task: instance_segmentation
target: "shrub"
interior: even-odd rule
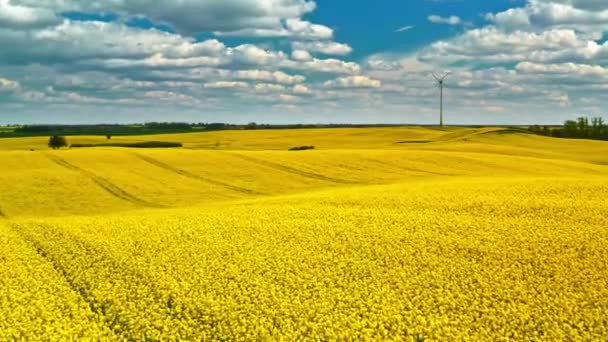
[[[297,147],[293,147],[288,150],[291,151],[295,151],[312,150],[316,148],[313,146],[299,146]]]

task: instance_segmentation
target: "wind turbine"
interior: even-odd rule
[[[435,79],[438,83],[440,90],[440,127],[443,128],[443,93],[444,81],[451,73],[452,72],[448,71],[443,73],[443,74],[439,76],[433,72],[432,74]]]

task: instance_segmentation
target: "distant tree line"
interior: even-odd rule
[[[118,124],[105,124],[83,125],[27,125],[19,126],[13,130],[15,132],[32,133],[45,133],[62,131],[77,132],[87,132],[96,131],[94,132],[106,131],[110,132],[119,131],[148,130],[189,130],[200,124],[196,124],[177,122],[147,122],[149,123],[124,125]]]
[[[326,128],[341,128],[392,127],[404,125],[390,124],[301,124],[286,124],[282,125],[268,124],[260,124],[253,122],[246,124],[235,124],[216,122],[201,122],[197,123],[175,122],[149,122],[145,123],[125,124],[103,124],[81,125],[30,125],[12,126],[5,131],[0,131],[0,137],[54,136],[68,136],[89,135],[104,136],[109,140],[114,136],[143,135],[170,133],[181,133],[207,131],[236,130],[283,129]]]
[[[586,139],[601,140],[608,140],[608,126],[602,117],[595,117],[590,119],[586,117],[580,117],[576,120],[569,120],[565,122],[563,126],[559,127],[541,126],[536,125],[529,127],[530,131],[536,134],[560,138]]]

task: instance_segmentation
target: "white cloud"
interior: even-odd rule
[[[290,19],[285,22],[284,26],[272,29],[256,28],[245,28],[233,31],[221,32],[223,31],[216,31],[213,33],[217,36],[265,37],[285,38],[302,39],[331,39],[333,35],[333,30],[328,27],[297,19]]]
[[[264,115],[277,108],[291,108],[309,114],[293,120],[324,120],[330,117],[314,116],[317,108],[332,108],[328,113],[350,113],[342,121],[354,120],[356,111],[372,120],[389,121],[392,111],[394,121],[435,122],[437,91],[430,70],[451,69],[455,73],[446,85],[446,101],[450,104],[447,116],[510,123],[520,113],[537,113],[558,123],[575,109],[591,113],[590,108],[608,108],[605,100],[608,63],[607,18],[608,2],[592,0],[530,0],[525,4],[500,13],[487,14],[485,26],[473,28],[457,17],[430,17],[429,21],[461,26],[462,32],[406,53],[386,52],[361,58],[362,64],[340,57],[322,59],[319,55],[344,56],[352,52],[349,42],[335,42],[333,28],[303,19],[316,7],[315,2],[303,0],[186,0],[180,1],[160,0],[153,6],[142,0],[116,0],[100,2],[77,0],[0,0],[0,46],[11,47],[0,52],[0,79],[1,107],[23,105],[31,111],[30,103],[40,103],[38,111],[46,113],[56,105],[80,107],[61,107],[62,112],[106,111],[112,115],[120,110],[118,104],[146,108],[135,111],[145,115],[154,110],[179,113],[181,106],[192,106],[195,120],[205,113],[239,115]],[[60,13],[67,10],[118,14],[119,20],[108,23],[57,19]],[[126,26],[125,20],[133,16],[140,16],[174,28],[176,33]],[[192,38],[193,32],[217,33],[218,38],[199,41]],[[241,35],[241,45],[224,44],[222,36]],[[414,28],[405,25],[395,32],[403,32]],[[249,36],[271,38],[246,40]],[[414,118],[402,113],[419,113]],[[521,115],[522,120],[528,122],[529,116]]]
[[[42,8],[24,6],[10,0],[0,0],[0,28],[5,27],[15,29],[42,27],[48,26],[56,23],[60,21],[53,11],[48,9]]]
[[[423,61],[447,64],[460,61],[505,63],[527,60],[541,62],[555,62],[571,60],[591,60],[608,57],[608,44],[599,45],[580,36],[573,29],[549,29],[541,32],[527,31],[520,31],[506,32],[490,26],[482,28],[470,30],[451,40],[437,42],[424,49],[420,55]]]
[[[307,21],[301,20],[297,18],[286,19],[286,28],[291,32],[293,32],[295,37],[308,37],[320,39],[331,39],[333,36],[333,30],[325,26],[321,25],[313,24]]]
[[[304,50],[294,50],[291,56],[293,60],[298,61],[309,61],[313,59],[313,58],[309,52]]]
[[[599,65],[593,65],[570,63],[550,64],[546,64],[527,62],[522,62],[517,64],[516,69],[518,72],[526,74],[537,74],[560,75],[567,76],[565,77],[582,76],[592,78],[596,78],[598,82],[605,82],[608,77],[608,69]],[[593,81],[590,78],[589,81]]]
[[[442,17],[437,15],[432,15],[428,17],[428,20],[433,23],[439,24],[458,25],[462,23],[462,19],[457,16]]]
[[[604,10],[608,9],[608,2],[601,0],[547,0],[537,1],[540,2],[548,2],[568,4],[573,6],[577,8],[588,10]]]
[[[269,50],[253,44],[245,44],[229,48],[215,38],[200,42],[171,33],[128,27],[116,22],[109,23],[99,22],[87,22],[64,20],[60,25],[40,30],[16,32],[0,30],[0,45],[14,47],[0,54],[0,62],[37,63],[43,64],[48,62],[68,64],[72,67],[108,69],[112,70],[142,68],[183,68],[216,67],[245,69],[249,66],[266,66],[277,69],[282,67],[299,70],[334,73],[356,73],[360,70],[358,64],[334,59],[315,59],[303,52],[294,53],[295,60],[291,60],[284,52]],[[286,78],[284,74],[275,74],[278,82],[295,82]]]
[[[297,62],[287,60],[282,62],[281,66],[288,68],[299,70],[304,70],[316,72],[343,74],[356,74],[360,73],[361,69],[357,63],[351,62],[347,62],[340,60],[331,58],[329,59],[321,59],[313,58],[311,61]]]
[[[566,0],[560,1],[530,0],[525,7],[515,8],[495,14],[487,14],[486,19],[505,30],[531,30],[540,31],[548,29],[571,29],[577,31],[580,36],[590,39],[595,40],[601,39],[604,33],[608,32],[608,6],[606,1],[596,2],[594,0],[580,1],[572,1]]]
[[[292,48],[296,51],[303,51],[317,52],[322,53],[328,55],[346,55],[350,54],[353,50],[350,46],[346,44],[329,41],[316,41],[314,42],[296,42],[292,43]]]
[[[116,23],[88,22],[64,20],[60,25],[39,30],[29,31],[12,31],[0,30],[0,43],[5,46],[12,46],[14,49],[7,50],[0,54],[0,62],[3,58],[18,57],[25,62],[36,62],[45,63],[48,59],[56,62],[73,61],[92,58],[101,59],[110,58],[139,59],[158,54],[162,54],[166,57],[217,56],[226,49],[224,45],[216,40],[197,43],[178,35],[152,30],[146,30],[129,27]]]
[[[262,93],[281,92],[285,91],[285,86],[277,84],[261,83],[254,85],[254,91]]]
[[[19,88],[19,82],[0,77],[0,91],[11,91],[15,90]]]
[[[157,23],[168,25],[178,32],[189,35],[199,32],[206,32],[219,31],[226,32],[250,29],[280,30],[283,26],[283,21],[294,21],[315,10],[317,4],[313,1],[303,0],[267,0],[263,1],[253,0],[184,0],[180,1],[166,0],[156,0],[152,6],[149,1],[137,0],[116,0],[103,2],[84,0],[13,0],[14,3],[60,12],[65,11],[79,11],[91,13],[100,12],[110,12],[125,16],[144,16]],[[306,29],[298,27],[300,29],[320,32],[326,35],[325,29],[314,27]],[[287,23],[287,28],[294,24]]]
[[[149,91],[144,93],[144,96],[147,97],[163,101],[173,102],[184,101],[197,101],[192,97],[184,94],[178,93],[171,91],[156,90],[154,91]]]
[[[310,90],[307,86],[300,84],[296,85],[292,88],[293,93],[302,95],[311,93],[310,92]]]
[[[286,94],[280,94],[278,98],[280,101],[289,103],[298,102],[300,99],[297,97],[292,95]]]
[[[358,75],[356,76],[343,77],[328,81],[324,82],[324,87],[329,88],[378,88],[382,85],[381,81],[373,79],[367,76]]]
[[[412,25],[407,25],[409,26],[404,26],[399,28],[394,31],[395,33],[408,31],[413,29],[416,27]]]
[[[204,84],[205,89],[206,88],[217,89],[228,89],[232,88],[245,89],[249,88],[249,84],[245,82],[229,81],[216,81],[218,82],[213,82]]]
[[[246,80],[263,81],[280,83],[285,84],[292,84],[304,82],[306,78],[300,75],[290,75],[280,71],[273,72],[264,70],[240,70],[235,72],[235,78],[240,79]]]

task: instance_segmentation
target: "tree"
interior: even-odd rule
[[[569,120],[564,123],[564,136],[567,137],[572,138],[577,137],[578,133],[578,127],[579,127],[576,121]]]
[[[578,125],[578,137],[582,138],[586,138],[588,136],[589,122],[588,118],[586,117],[580,117],[577,119]]]
[[[51,136],[49,139],[48,146],[54,150],[59,149],[63,147],[67,147],[68,146],[66,138],[62,136]]]

